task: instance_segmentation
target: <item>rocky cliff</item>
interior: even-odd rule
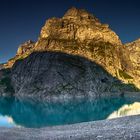
[[[130,43],[125,44],[126,48],[127,48],[129,53],[130,59],[129,63],[131,63],[131,68],[129,72],[134,78],[134,82],[140,89],[140,39],[139,39],[135,41]]]
[[[109,27],[109,25],[105,24],[101,24],[99,20],[96,17],[84,10],[80,10],[75,8],[70,8],[62,18],[52,18],[46,21],[45,25],[44,26],[41,30],[41,32],[38,40],[35,44],[31,41],[29,41],[21,45],[18,50],[17,53],[16,57],[12,59],[8,62],[7,67],[11,67],[14,64],[15,60],[19,59],[24,58],[30,54],[30,53],[38,51],[57,51],[67,53],[69,54],[82,56],[91,60],[101,65],[110,73],[115,76],[117,72],[116,73],[116,69],[121,69],[120,61],[118,55],[120,50],[119,49],[122,44],[119,38]]]
[[[41,32],[39,39],[35,45],[35,50],[40,50],[55,51],[64,52],[69,54],[82,56],[91,60],[103,66],[107,71],[113,75],[117,74],[116,73],[116,68],[117,70],[120,66],[120,61],[118,58],[119,48],[122,44],[119,38],[109,27],[109,25],[105,24],[101,24],[99,20],[94,16],[90,14],[84,10],[79,10],[75,8],[70,8],[62,18],[53,18],[46,21],[46,23],[42,29]]]
[[[5,64],[5,68],[12,68],[11,77],[13,86],[16,94],[21,95],[27,94],[30,95],[34,94],[35,95],[41,95],[43,96],[55,94],[59,95],[59,93],[64,95],[68,94],[81,95],[99,95],[106,92],[115,92],[136,90],[133,86],[129,86],[123,83],[131,84],[132,83],[139,84],[134,81],[134,77],[131,71],[134,67],[132,61],[132,57],[130,49],[121,43],[121,41],[114,31],[112,31],[107,24],[103,24],[93,15],[82,9],[77,9],[73,7],[66,12],[62,18],[52,18],[47,20],[44,26],[41,30],[41,32],[37,42],[33,42],[29,40],[20,46],[15,57],[10,60]],[[131,45],[125,45],[128,46],[133,46]]]
[[[30,55],[33,51],[33,50],[35,43],[32,41],[30,40],[24,43],[19,46],[15,57],[12,58],[5,64],[4,65],[5,68],[11,68],[16,61],[16,60],[23,59]]]
[[[39,98],[51,98],[56,97],[58,98],[60,96],[64,98],[78,97],[85,97],[92,96],[92,97],[108,95],[108,93],[111,94],[110,92],[117,93],[121,94],[123,90],[124,91],[132,91],[133,87],[127,85],[122,83],[111,75],[100,66],[94,62],[91,61],[82,57],[77,56],[73,55],[69,55],[64,53],[56,52],[35,52],[37,53],[32,53],[30,56],[23,60],[21,60],[15,63],[12,69],[12,80],[14,84],[15,94],[15,95],[20,96],[36,96]]]

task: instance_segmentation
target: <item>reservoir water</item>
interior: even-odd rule
[[[130,115],[140,114],[140,100],[139,100],[135,98],[113,97],[100,98],[95,100],[91,100],[87,99],[83,100],[75,100],[63,102],[41,102],[34,100],[28,100],[26,99],[22,100],[14,98],[7,98],[1,97],[0,100],[0,126],[9,127],[21,127],[38,128],[42,127],[59,125],[70,124],[92,121],[100,120],[114,118],[123,116]]]

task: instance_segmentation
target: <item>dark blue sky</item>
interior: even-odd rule
[[[17,49],[20,44],[30,39],[36,41],[39,35],[41,28],[44,24],[46,20],[51,17],[61,17],[67,10],[73,6],[79,8],[83,8],[92,13],[98,17],[102,23],[108,23],[113,30],[119,35],[123,43],[132,41],[140,38],[140,0],[0,0],[0,62],[4,62],[15,55]]]

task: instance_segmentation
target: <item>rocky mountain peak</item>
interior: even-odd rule
[[[29,40],[24,43],[20,45],[19,46],[15,57],[12,58],[5,64],[4,65],[5,68],[11,68],[16,61],[20,59],[23,59],[28,56],[33,52],[35,44],[36,43],[31,40]]]
[[[91,60],[101,65],[106,68],[106,70],[115,75],[116,71],[116,67],[118,68],[120,67],[118,55],[118,49],[122,45],[121,41],[115,32],[112,31],[107,24],[102,24],[96,17],[89,13],[85,10],[81,9],[77,9],[73,7],[66,12],[62,18],[56,18],[54,17],[47,20],[44,26],[41,30],[41,32],[38,41],[35,43],[31,41],[26,42],[20,46],[17,52],[17,57],[13,59],[8,62],[10,65],[14,63],[16,59],[24,58],[29,55],[33,52],[44,51],[49,51],[66,53],[72,55],[77,55],[82,56]]]
[[[90,19],[91,20],[92,19],[96,19],[98,22],[98,19],[96,18],[91,14],[85,10],[83,9],[78,9],[74,7],[73,7],[67,11],[64,16],[63,19],[87,19],[85,20]]]
[[[107,24],[103,24],[95,17],[93,15],[82,9],[70,8],[62,18],[56,18],[54,17],[47,20],[44,26],[41,30],[40,36],[34,47],[35,51],[49,51],[66,53],[72,55],[77,55],[82,56],[91,60],[101,65],[106,68],[106,70],[113,74],[111,75],[116,75],[116,69],[120,68],[119,59],[117,55],[119,50],[118,50],[122,45],[121,41],[115,32],[112,31]]]
[[[132,64],[132,68],[130,72],[132,76],[136,77],[134,78],[135,80],[136,85],[140,88],[140,39],[138,39],[134,41],[126,44],[125,45],[128,50],[131,64]]]
[[[46,43],[41,44],[42,47],[41,48],[42,49],[46,48],[46,45],[48,49],[48,47],[52,40],[53,40],[54,43],[54,40],[58,42],[62,41],[62,40],[66,42],[71,40],[72,41],[74,42],[75,41],[81,44],[87,42],[88,44],[92,42],[100,42],[98,41],[108,42],[112,44],[118,45],[122,45],[122,44],[118,36],[110,29],[108,24],[103,24],[94,16],[86,11],[82,9],[77,9],[73,7],[74,8],[69,9],[66,13],[62,18],[52,18],[46,21],[46,23],[42,29],[41,32],[40,36],[40,40],[38,42],[36,46],[38,46],[38,50],[40,48],[40,43],[39,42],[42,42],[43,39],[49,39],[49,41],[45,44]]]
[[[134,50],[132,49],[139,50],[140,52],[140,38],[132,42],[126,44],[126,45],[129,50]]]
[[[18,51],[17,49],[17,54],[15,55],[19,55],[19,56],[24,54],[29,51],[31,51],[31,48],[32,50],[34,46],[34,42],[31,40],[29,40],[19,46]]]

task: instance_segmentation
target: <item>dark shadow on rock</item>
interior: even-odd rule
[[[35,52],[23,60],[18,60],[13,66],[12,70],[5,70],[5,76],[11,78],[13,87],[16,92],[13,95],[17,97],[6,98],[2,97],[0,99],[0,114],[5,115],[12,117],[15,123],[27,127],[40,127],[54,125],[66,124],[82,122],[96,120],[106,119],[110,114],[121,107],[126,104],[131,104],[137,101],[140,101],[138,98],[125,97],[125,93],[132,91],[139,91],[132,85],[123,84],[122,82],[108,73],[104,68],[97,64],[85,58],[79,56],[75,56],[63,53],[57,52]],[[72,100],[66,101],[65,98],[60,98],[67,95],[73,97]],[[53,102],[52,96],[59,97],[57,102]],[[75,98],[81,96],[84,97],[81,99]],[[25,98],[34,97],[29,100]],[[60,102],[59,99],[64,99]],[[48,97],[50,102],[48,102]]]
[[[11,69],[1,69],[0,72],[0,96],[11,96],[15,93],[14,88],[12,85],[11,78]]]
[[[94,62],[91,61],[86,58],[79,56],[71,55],[59,52],[35,52],[23,60],[18,60],[14,65],[12,69],[12,81],[15,91],[15,93],[19,96],[35,96],[39,95],[39,97],[45,97],[55,95],[57,96],[62,95],[75,95],[73,96],[80,95],[87,95],[102,96],[103,93],[115,93],[123,95],[125,91],[134,92],[139,90],[134,86],[135,85],[121,83],[121,81],[111,75],[102,67]]]

